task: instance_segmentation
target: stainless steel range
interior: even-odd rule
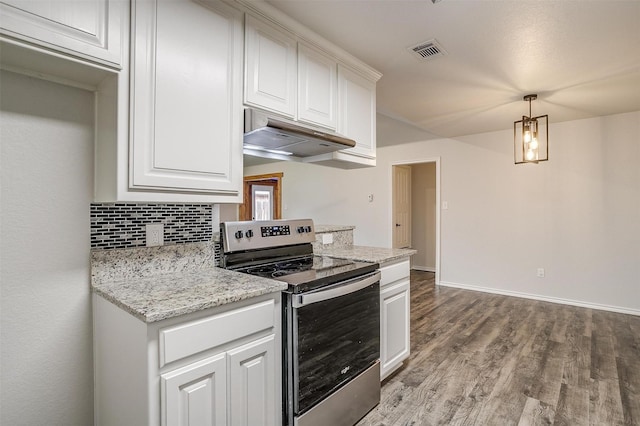
[[[314,256],[312,243],[315,239],[313,220],[308,219],[294,220],[227,222],[221,224],[222,266],[228,269],[283,281],[289,284],[283,295],[283,421],[285,425],[351,426],[378,404],[380,397],[379,347],[380,343],[379,279],[378,264]]]

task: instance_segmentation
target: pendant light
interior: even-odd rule
[[[522,116],[522,120],[514,121],[514,164],[535,163],[548,160],[548,115],[532,117],[531,108],[531,101],[538,99],[536,93],[524,96],[523,100],[529,102],[529,116]]]

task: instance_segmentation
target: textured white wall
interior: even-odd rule
[[[449,203],[449,209],[441,213],[441,281],[445,283],[607,306],[640,313],[640,149],[640,112],[636,112],[561,123],[552,123],[550,127],[550,161],[536,165],[513,165],[512,129],[452,139],[433,139],[379,148],[377,168],[346,171],[295,163],[275,163],[247,168],[247,175],[284,171],[283,203],[287,206],[285,217],[313,217],[317,223],[355,225],[355,244],[391,247],[391,164],[417,161],[440,156],[441,160],[441,200]],[[536,278],[537,267],[545,267],[546,278]],[[374,203],[367,203],[367,193],[375,193]]]
[[[283,206],[282,218],[312,218],[316,224],[347,225],[359,225],[354,234],[355,241],[375,241],[370,245],[387,245],[386,241],[381,235],[379,228],[380,221],[385,218],[380,215],[381,205],[381,198],[386,190],[387,176],[382,176],[377,168],[373,169],[345,170],[310,164],[286,162],[278,162],[259,166],[245,167],[245,175],[255,175],[281,171],[285,171],[282,182],[283,190],[282,202]],[[374,194],[373,202],[368,201],[368,194]]]
[[[89,209],[93,191],[93,93],[2,71],[0,78],[0,95],[1,191],[0,195],[1,287],[1,386],[0,425],[89,425],[93,423],[92,327],[89,280]]]

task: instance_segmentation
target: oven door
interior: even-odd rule
[[[371,367],[379,360],[380,346],[380,330],[379,289],[380,271],[332,285],[308,293],[289,295],[289,317],[287,321],[290,331],[287,357],[290,371],[288,387],[290,408],[293,412],[293,416],[286,416],[298,418]],[[360,417],[376,405],[379,400],[379,373],[374,381],[377,391],[377,399]],[[341,396],[339,399],[350,405],[347,397]],[[369,383],[374,374],[368,373]],[[362,399],[362,395],[356,395],[357,399]],[[315,414],[307,417],[319,417]]]

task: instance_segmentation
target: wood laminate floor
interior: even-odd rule
[[[381,403],[357,425],[640,425],[640,317],[538,301],[435,286],[433,273],[411,271],[411,355],[402,368],[383,383]]]

